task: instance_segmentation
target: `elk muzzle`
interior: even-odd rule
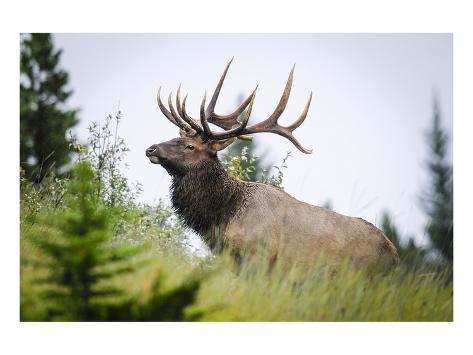
[[[159,148],[158,145],[155,144],[146,149],[145,153],[146,155],[153,164],[160,164],[159,152]]]

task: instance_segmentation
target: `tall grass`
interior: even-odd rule
[[[446,272],[416,273],[400,268],[387,275],[371,276],[360,270],[354,270],[347,267],[343,268],[335,275],[327,273],[318,265],[302,271],[296,267],[289,269],[274,267],[271,271],[263,264],[245,262],[237,267],[227,256],[193,257],[184,258],[154,250],[140,257],[147,259],[148,263],[134,272],[114,277],[110,283],[138,305],[148,302],[159,294],[166,294],[180,287],[191,286],[192,275],[201,277],[195,299],[184,307],[182,320],[221,321],[453,321],[453,286]],[[22,320],[44,320],[48,306],[41,294],[41,285],[34,281],[43,274],[32,264],[22,265]],[[27,241],[22,242],[22,260],[34,257],[38,260],[44,256]],[[157,286],[152,282],[158,278],[161,283]],[[164,320],[157,315],[153,320]],[[135,264],[144,259],[135,259]]]
[[[244,265],[240,273],[232,274],[223,265],[214,276],[204,284],[199,295],[199,303],[204,309],[213,310],[204,313],[203,320],[214,321],[452,321],[452,284],[447,281],[447,273],[439,273],[417,274],[400,268],[387,275],[372,276],[361,270],[354,270],[345,265],[336,275],[324,271],[323,267],[319,264],[307,270],[294,267],[288,270],[282,267],[273,269],[269,272],[262,265],[255,269],[255,265]]]

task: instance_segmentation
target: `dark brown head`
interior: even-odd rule
[[[223,149],[238,139],[251,140],[250,134],[265,132],[278,134],[288,139],[300,150],[309,155],[312,150],[305,149],[291,133],[301,125],[307,115],[312,96],[311,94],[303,112],[295,122],[287,127],[281,126],[277,122],[285,108],[290,94],[293,78],[294,66],[292,69],[282,96],[273,114],[266,119],[254,125],[247,127],[257,89],[232,113],[228,115],[217,115],[214,110],[219,94],[232,59],[226,67],[224,72],[206,109],[205,105],[206,97],[205,94],[200,109],[200,120],[196,120],[188,115],[186,111],[187,94],[181,104],[180,95],[180,86],[176,95],[176,103],[177,113],[174,108],[170,94],[168,100],[169,110],[163,105],[160,95],[161,87],[158,92],[158,105],[163,114],[174,124],[180,128],[180,137],[163,143],[153,145],[146,150],[146,155],[152,163],[160,164],[172,175],[179,175],[203,162],[211,160],[217,160],[217,152]],[[224,131],[214,131],[210,129],[209,123],[219,127]]]
[[[223,149],[235,141],[235,137],[224,141],[206,141],[199,135],[177,138],[159,144],[155,144],[146,149],[146,155],[153,164],[160,164],[167,170],[170,175],[181,175],[205,161],[213,161],[217,160],[217,152]]]

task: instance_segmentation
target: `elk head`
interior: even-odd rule
[[[174,109],[171,92],[168,99],[169,111],[162,102],[160,95],[161,87],[158,92],[157,99],[159,108],[169,121],[180,128],[180,137],[163,143],[153,145],[146,150],[146,155],[152,163],[160,164],[172,175],[178,175],[205,161],[217,159],[217,152],[225,148],[237,139],[252,140],[251,134],[265,132],[278,134],[290,140],[303,153],[310,154],[312,150],[304,148],[291,133],[301,125],[306,118],[311,101],[312,92],[302,113],[295,122],[288,126],[282,126],[278,124],[278,120],[285,108],[289,98],[293,79],[294,66],[291,71],[282,96],[275,110],[268,118],[254,125],[247,127],[258,85],[251,95],[243,101],[233,113],[226,115],[215,114],[214,109],[229,67],[233,59],[226,66],[207,107],[205,109],[206,98],[205,94],[200,107],[200,121],[189,116],[186,111],[187,94],[181,103],[179,86],[176,95],[176,109]],[[214,131],[210,129],[209,123],[221,128],[224,131]]]

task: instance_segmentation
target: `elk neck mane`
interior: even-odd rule
[[[224,226],[234,217],[239,213],[251,189],[251,185],[238,180],[227,173],[218,159],[202,161],[188,169],[182,174],[172,176],[171,193],[171,198],[173,206],[178,214],[184,221],[188,227],[201,234],[209,231],[212,226]]]

